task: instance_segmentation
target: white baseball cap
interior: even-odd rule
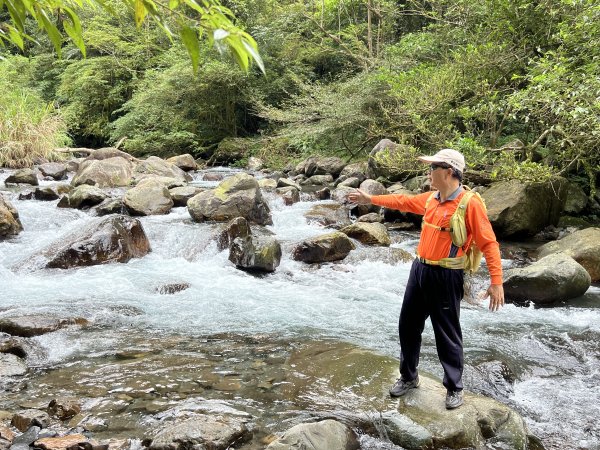
[[[418,160],[428,163],[444,163],[449,165],[453,168],[461,172],[464,172],[465,164],[464,156],[459,152],[455,150],[451,149],[442,149],[435,154],[431,156],[424,156],[418,157]]]

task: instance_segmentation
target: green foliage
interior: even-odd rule
[[[493,169],[491,175],[493,180],[507,180],[516,179],[525,182],[545,182],[550,180],[556,173],[552,168],[546,165],[529,161],[518,161],[513,153],[505,152],[500,156]]]
[[[52,106],[46,103],[36,91],[18,82],[24,80],[11,76],[15,70],[19,71],[27,67],[27,63],[21,58],[11,58],[0,62],[0,90],[4,93],[0,98],[0,166],[15,168],[29,167],[38,159],[59,160],[63,156],[55,149],[67,144],[69,140],[66,133],[66,126]]]

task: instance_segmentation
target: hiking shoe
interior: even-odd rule
[[[417,388],[420,384],[420,380],[418,376],[412,381],[405,381],[400,378],[397,379],[393,386],[389,389],[390,396],[395,397],[399,397],[404,395],[411,389]]]
[[[447,394],[445,402],[446,409],[453,409],[457,408],[462,405],[464,401],[463,394],[462,390],[460,391],[448,391]]]

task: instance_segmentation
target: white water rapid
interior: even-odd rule
[[[274,274],[255,276],[236,269],[228,260],[228,251],[218,251],[213,238],[218,225],[192,223],[186,208],[175,208],[169,215],[140,218],[153,249],[146,257],[123,264],[113,264],[66,270],[48,270],[25,273],[13,269],[16,264],[66,233],[81,227],[89,220],[89,212],[55,207],[57,201],[17,200],[17,191],[2,187],[9,172],[0,173],[0,190],[19,212],[25,230],[16,237],[0,242],[0,317],[42,313],[58,313],[67,316],[83,316],[96,323],[106,324],[111,333],[89,341],[73,340],[68,333],[53,333],[35,338],[48,349],[47,364],[60,363],[77,354],[99,351],[119,336],[120,329],[198,335],[228,332],[334,339],[351,342],[387,355],[397,356],[397,320],[410,264],[385,262],[381,257],[382,250],[360,248],[346,261],[314,267],[291,260],[290,251],[295,241],[331,231],[307,222],[303,214],[316,203],[304,201],[288,207],[275,195],[265,194],[271,208],[274,224],[268,227],[282,244],[284,258]],[[574,303],[546,308],[507,306],[497,313],[488,312],[485,301],[480,308],[464,303],[462,315],[466,362],[465,385],[467,389],[492,395],[516,409],[524,416],[532,434],[537,435],[548,448],[575,449],[600,449],[600,289],[593,286],[583,298]],[[504,389],[496,389],[492,380],[486,386],[478,368],[491,362],[501,362],[511,370],[514,384],[504,384]],[[422,368],[441,378],[431,327],[428,323],[424,334]],[[418,235],[395,232],[393,245],[413,252]],[[173,295],[161,295],[154,290],[161,284],[190,283],[190,288]]]

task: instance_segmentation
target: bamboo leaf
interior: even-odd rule
[[[134,7],[134,13],[136,25],[139,28],[142,24],[146,16],[148,11],[147,11],[143,0],[135,0]]]
[[[53,44],[56,51],[59,57],[61,56],[62,48],[62,36],[57,28],[50,20],[44,10],[40,9],[38,12],[39,17],[42,22],[42,25],[48,35],[48,36]]]
[[[9,33],[9,41],[13,43],[19,47],[22,51],[24,48],[24,44],[22,36],[20,32],[15,28],[9,25],[7,25],[7,26]]]
[[[65,30],[73,42],[79,49],[84,57],[86,57],[86,50],[83,38],[83,33],[81,25],[79,18],[75,12],[71,9],[65,6],[63,9],[67,14],[71,23],[67,21],[63,21],[63,26]]]
[[[253,46],[251,42],[248,42],[247,38],[242,37],[241,39],[244,47],[248,53],[256,63],[260,69],[263,74],[266,74],[264,63],[262,59],[255,46]]]

